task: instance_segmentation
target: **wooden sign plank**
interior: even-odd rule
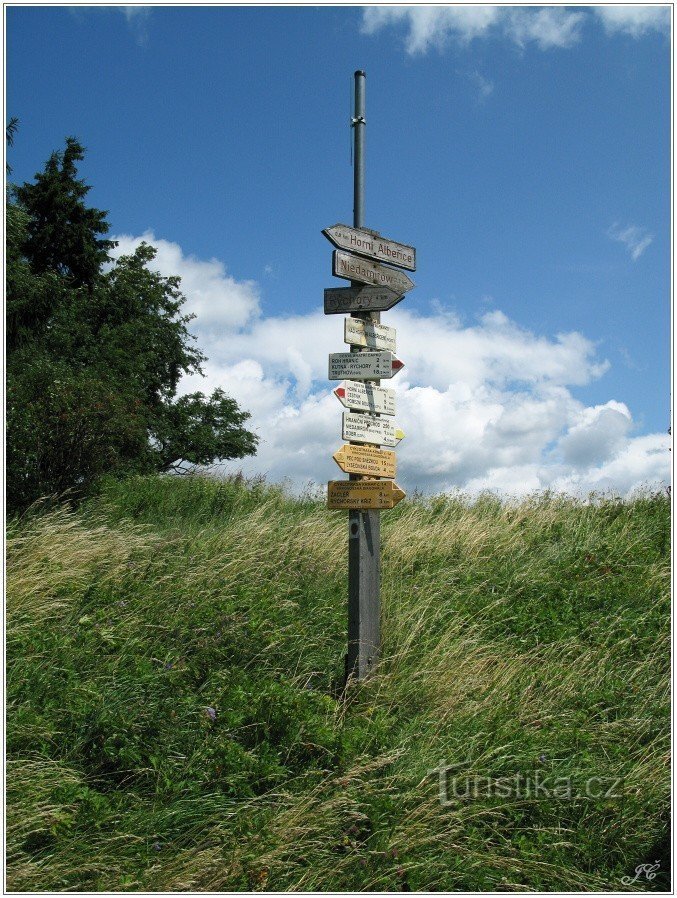
[[[395,415],[395,390],[378,386],[369,382],[361,382],[345,380],[333,391],[335,395],[344,406],[352,410],[364,411],[376,414]]]
[[[344,323],[344,342],[353,345],[379,350],[388,350],[396,353],[396,329],[376,322],[347,317]]]
[[[364,286],[359,287],[329,288],[324,289],[324,314],[338,314],[369,311],[387,311],[403,299],[405,295],[400,291],[399,293],[386,287]]]
[[[323,235],[337,248],[349,251],[379,261],[389,263],[398,267],[414,271],[416,268],[416,251],[414,247],[402,244],[367,231],[358,229],[342,224],[336,224],[322,231]]]
[[[366,284],[389,288],[401,294],[410,290],[415,286],[413,282],[404,272],[391,268],[370,260],[362,259],[340,250],[335,250],[333,254],[333,275]]]
[[[343,412],[342,438],[350,442],[366,443],[379,446],[383,445],[394,447],[404,438],[404,432],[396,427],[392,419],[368,414],[348,412]]]
[[[396,453],[392,451],[379,449],[368,445],[351,445],[345,444],[332,456],[343,472],[370,476],[388,478],[394,478],[396,473]]]
[[[345,379],[358,380],[378,380],[382,378],[391,378],[405,365],[389,351],[364,351],[358,352],[329,353],[328,380],[341,380]]]
[[[393,480],[376,480],[348,481],[329,481],[328,486],[328,509],[391,509],[406,496]]]

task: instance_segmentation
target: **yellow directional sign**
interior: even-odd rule
[[[344,472],[384,478],[394,478],[396,471],[396,453],[392,451],[382,450],[369,446],[361,446],[344,444],[332,457]]]
[[[329,481],[328,486],[328,509],[391,509],[406,496],[404,491],[399,488],[393,480],[364,480],[360,481]]]

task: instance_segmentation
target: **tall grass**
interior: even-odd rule
[[[311,496],[296,500],[265,484],[190,477],[103,482],[98,496],[76,512],[61,507],[11,523],[8,538],[8,882],[11,890],[638,890],[666,886],[669,791],[669,503],[661,496],[582,503],[549,495],[509,506],[487,496],[473,503],[458,497],[407,502],[383,516],[383,658],[375,678],[339,693],[345,648],[346,520]],[[511,789],[438,800],[440,761],[459,779],[507,785],[517,776],[570,782],[570,797]],[[661,860],[658,878],[622,884],[640,863]],[[612,797],[585,794],[590,777],[617,784]]]

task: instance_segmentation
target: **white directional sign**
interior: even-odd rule
[[[326,229],[322,232],[336,247],[410,270],[416,270],[416,252],[415,248],[342,224],[336,224]]]
[[[362,284],[355,287],[331,288],[324,288],[324,314],[337,314],[370,311],[387,311],[403,299],[404,295],[386,287],[369,286]]]
[[[395,390],[378,386],[368,382],[364,383],[346,380],[333,391],[341,403],[349,409],[370,412],[374,414],[383,414],[391,416],[395,414]]]
[[[389,418],[378,417],[373,415],[348,412],[343,412],[343,426],[342,435],[344,440],[375,445],[396,446],[404,436],[403,432],[395,427],[394,422]]]
[[[379,323],[346,317],[344,328],[344,341],[349,344],[380,350],[396,351],[396,329]]]
[[[329,353],[328,380],[335,380],[349,379],[354,380],[374,380],[393,377],[404,365],[391,351],[363,351],[357,352]]]
[[[362,283],[383,287],[387,287],[401,295],[416,286],[405,273],[370,260],[360,258],[336,249],[333,254],[333,275]]]

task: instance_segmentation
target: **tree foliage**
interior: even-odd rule
[[[205,359],[190,334],[179,277],[167,277],[148,269],[156,250],[144,243],[131,255],[119,257],[111,266],[108,253],[116,244],[99,236],[110,230],[104,211],[86,208],[82,199],[90,188],[77,178],[76,162],[82,160],[83,148],[70,137],[63,154],[54,153],[35,182],[11,190],[7,205],[7,330],[7,500],[10,511],[24,507],[41,495],[85,490],[99,474],[167,471],[182,461],[207,465],[217,459],[240,458],[255,452],[257,437],[242,426],[250,416],[219,389],[208,398],[201,393],[176,398],[177,388],[182,375],[198,372]]]
[[[38,273],[53,271],[68,277],[74,286],[92,285],[98,276],[102,264],[109,260],[108,252],[116,246],[115,242],[100,237],[110,231],[105,212],[85,205],[84,198],[91,188],[77,177],[77,165],[84,157],[84,149],[74,137],[68,137],[65,151],[52,153],[43,171],[36,174],[34,184],[27,183],[17,188],[16,195],[22,207],[28,215],[24,252],[33,269]]]

